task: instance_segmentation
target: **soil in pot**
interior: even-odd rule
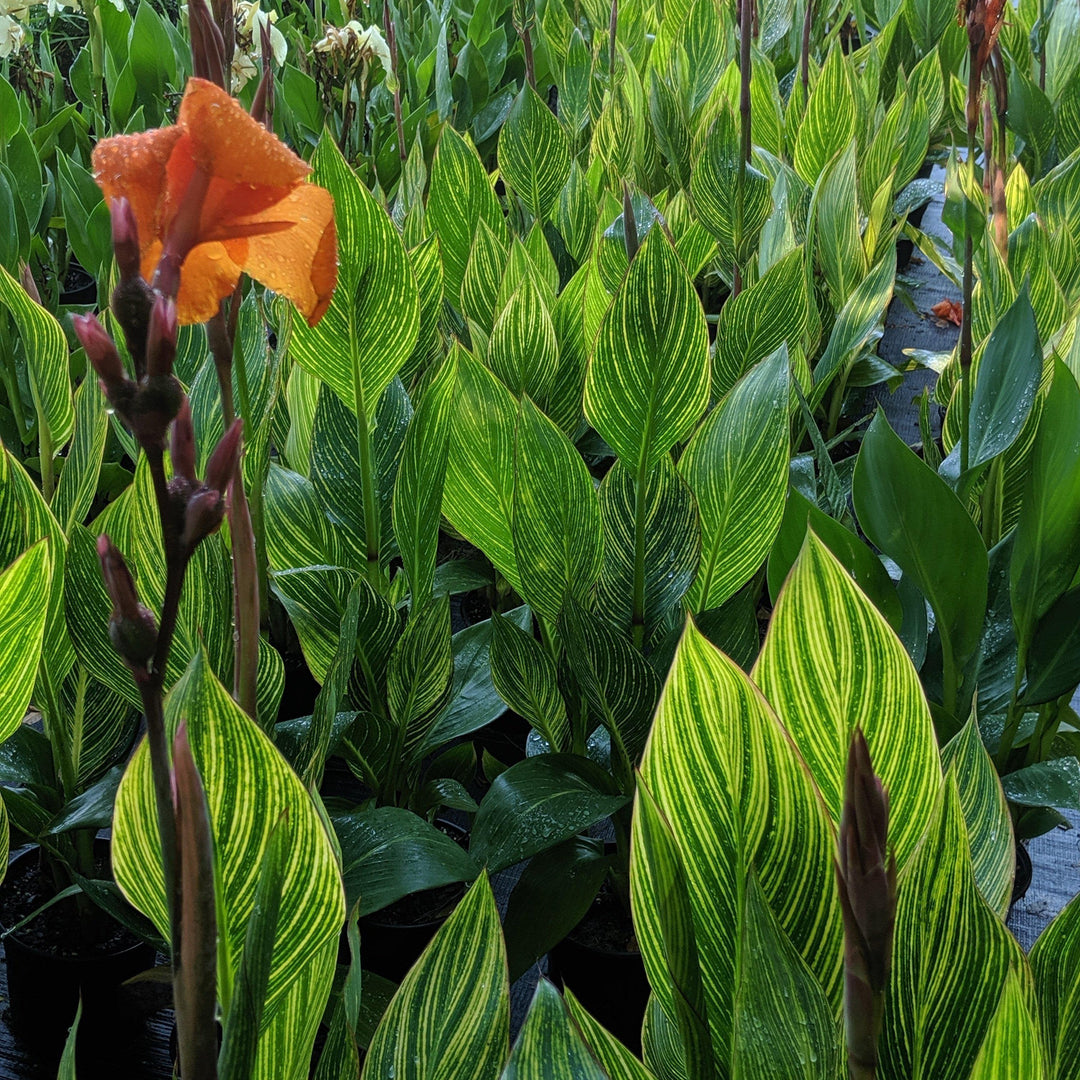
[[[75,897],[57,903],[4,939],[8,984],[10,1027],[21,1039],[58,1059],[81,994],[84,1014],[80,1026],[80,1047],[93,1051],[95,1042],[103,1046],[116,1039],[116,1033],[140,1021],[147,1011],[145,996],[139,989],[122,987],[124,981],[154,965],[154,950],[95,908],[91,920],[82,917]],[[40,864],[37,849],[20,854],[11,864],[0,892],[0,927],[12,927],[56,893],[55,883]],[[101,849],[98,871],[107,871],[107,855]]]
[[[650,990],[629,914],[613,892],[605,886],[584,918],[565,940],[559,943],[549,955],[551,973],[557,982],[570,989],[592,1016],[636,1054],[641,1050],[641,1028]]]
[[[361,919],[359,925],[362,947],[362,961],[364,969],[399,983],[419,957],[438,929],[447,919],[464,895],[465,884],[454,883],[407,896],[383,909]],[[340,962],[348,962],[348,948]]]
[[[445,922],[465,894],[465,883],[456,882],[408,895],[382,909],[359,919],[363,968],[398,983],[412,967],[436,932]],[[462,847],[468,846],[468,832],[452,821],[437,819],[434,825]],[[347,940],[343,932],[338,963],[349,963],[349,954]]]

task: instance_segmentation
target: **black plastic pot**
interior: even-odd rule
[[[1010,910],[1021,899],[1025,896],[1031,884],[1033,871],[1031,859],[1026,847],[1019,840],[1016,844],[1016,865],[1014,883],[1010,903]]]
[[[93,305],[97,304],[97,285],[94,279],[76,260],[72,259],[69,264],[63,287],[59,299],[60,303],[64,305],[82,306]]]
[[[418,959],[439,928],[443,925],[465,892],[464,884],[454,883],[408,896],[386,908],[361,918],[359,924],[362,947],[362,961],[364,969],[399,983]],[[452,822],[438,819],[438,827],[464,846],[468,833]],[[347,942],[343,932],[339,960],[347,964],[349,956]]]
[[[650,991],[641,954],[635,950],[600,947],[582,939],[582,930],[590,915],[549,953],[549,974],[559,985],[569,988],[590,1014],[630,1049],[638,1054],[641,1048],[641,1029]]]
[[[129,998],[120,985],[133,976],[153,966],[155,954],[151,947],[126,934],[119,946],[107,951],[99,948],[80,956],[61,955],[30,941],[24,932],[14,931],[4,936],[3,945],[6,958],[10,1027],[23,1039],[54,1051],[58,1057],[81,996],[84,1011],[80,1025],[80,1043],[97,1031],[112,1039],[125,1022],[136,1022],[142,1017],[133,996]],[[9,880],[18,881],[17,871],[37,858],[38,852],[32,849],[17,857],[9,866]],[[75,903],[72,899],[60,902],[71,906],[73,930],[76,916]],[[12,888],[6,881],[3,889]]]

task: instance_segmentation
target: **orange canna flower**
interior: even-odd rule
[[[204,79],[189,79],[175,126],[104,139],[93,149],[94,176],[107,198],[127,198],[137,223],[142,275],[166,294],[176,291],[178,321],[182,324],[205,322],[218,311],[220,302],[233,292],[243,272],[289,299],[313,326],[330,305],[337,278],[337,246],[333,201],[329,191],[304,181],[311,168],[222,90]]]

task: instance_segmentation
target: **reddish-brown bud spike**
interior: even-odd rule
[[[196,481],[195,470],[196,461],[195,446],[195,438],[189,400],[185,394],[173,424],[170,451],[174,476],[179,476],[192,483]]]
[[[269,18],[259,20],[261,58],[263,71],[252,103],[251,116],[266,127],[268,131],[273,131],[274,86],[273,67],[273,52]]]
[[[121,554],[105,534],[98,537],[97,549],[107,590],[113,605],[109,626],[110,639],[120,656],[138,678],[147,678],[149,664],[155,652],[157,643],[157,624],[153,613],[139,602],[133,579]]]
[[[189,29],[192,45],[193,74],[214,83],[223,89],[227,89],[225,81],[226,69],[226,47],[222,32],[206,4],[206,0],[190,0],[188,7],[189,13]]]
[[[41,298],[34,278],[27,263],[20,261],[19,265],[20,281],[24,290],[36,304],[41,305]]]
[[[182,538],[185,549],[190,552],[203,539],[217,531],[224,517],[226,508],[224,496],[218,491],[203,485],[189,497],[185,514]]]
[[[137,222],[129,201],[123,197],[110,199],[110,212],[113,250],[122,281],[141,277],[140,266],[140,253]]]
[[[218,443],[211,455],[206,467],[205,486],[224,496],[235,473],[239,459],[241,447],[243,423],[241,418],[236,418]]]
[[[176,352],[178,329],[176,304],[172,298],[158,296],[155,301],[150,316],[147,341],[147,373],[150,377],[171,375]]]
[[[94,369],[102,381],[107,393],[111,399],[119,390],[127,391],[131,389],[121,359],[114,343],[94,314],[73,316],[74,330]]]

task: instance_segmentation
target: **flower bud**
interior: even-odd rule
[[[35,281],[28,265],[24,262],[20,261],[19,265],[20,277],[20,281],[24,290],[36,304],[41,305],[41,300],[40,295]]]
[[[896,862],[887,842],[889,808],[887,794],[873,769],[863,732],[857,727],[851,739],[845,784],[845,797],[839,831],[839,857],[836,871],[845,936],[845,1031],[851,1077],[874,1077],[877,1063],[877,1051],[884,1011],[884,996],[890,973],[896,905]]]
[[[160,296],[155,299],[150,315],[146,349],[147,373],[150,378],[171,375],[175,358],[178,331],[176,305],[173,299]]]
[[[236,470],[240,454],[243,424],[242,419],[236,418],[228,430],[221,438],[211,455],[206,467],[205,486],[216,491],[223,496],[226,492]]]
[[[193,73],[196,77],[206,79],[225,90],[226,54],[226,47],[222,31],[214,19],[205,0],[189,0],[188,10],[189,16],[189,30],[192,47]]]
[[[174,476],[181,477],[191,483],[195,483],[195,439],[189,401],[185,395],[172,426],[172,434],[170,450],[173,472]]]
[[[183,543],[186,550],[191,552],[200,541],[214,533],[220,526],[225,514],[225,500],[221,492],[203,485],[189,497],[185,514],[183,532]]]
[[[101,380],[107,395],[112,400],[117,393],[130,394],[134,388],[127,376],[115,344],[105,329],[94,314],[73,316],[74,329],[91,363]]]
[[[110,639],[121,657],[137,677],[147,677],[148,665],[157,647],[157,625],[153,613],[139,602],[133,579],[122,556],[105,534],[98,537],[97,549],[106,586],[113,604],[109,625]]]
[[[122,278],[112,293],[110,307],[120,326],[138,378],[144,376],[150,314],[154,300],[154,294],[149,284],[140,276]]]
[[[141,264],[137,222],[130,203],[126,198],[119,197],[110,200],[110,209],[113,252],[122,280],[141,277]]]
[[[185,397],[182,387],[178,380],[172,375],[149,376],[140,383],[137,392],[121,414],[125,422],[143,448],[164,448],[170,427],[180,410]]]

